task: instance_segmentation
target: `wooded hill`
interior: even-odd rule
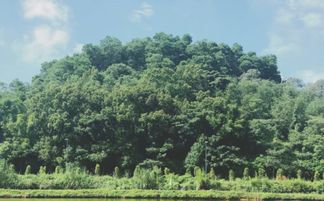
[[[182,173],[197,166],[204,167],[206,152],[207,156],[208,172],[212,167],[217,175],[226,177],[231,168],[239,176],[245,167],[255,170],[262,167],[271,177],[279,167],[284,170],[287,176],[294,176],[298,170],[302,171],[305,177],[312,177],[314,171],[324,172],[324,80],[308,85],[304,85],[296,79],[282,80],[277,68],[276,57],[272,55],[258,56],[252,52],[244,52],[242,47],[237,44],[230,46],[209,41],[192,42],[190,35],[176,36],[159,33],[150,38],[136,39],[124,44],[114,37],[106,37],[98,45],[88,44],[83,47],[82,53],[42,64],[41,72],[28,85],[16,80],[8,85],[0,84],[0,157],[13,164],[18,172],[24,172],[27,165],[31,165],[32,171],[37,172],[40,166],[47,166],[47,171],[52,171],[57,166],[65,166],[68,162],[92,170],[99,163],[105,173],[111,173],[117,165],[122,172],[133,171],[136,165],[143,167],[159,166],[168,168],[175,172]]]

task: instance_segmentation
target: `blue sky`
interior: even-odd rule
[[[138,37],[152,36],[157,32],[164,32],[176,35],[190,34],[195,41],[205,39],[226,43],[230,45],[237,42],[243,46],[245,51],[253,51],[260,55],[271,54],[277,55],[279,69],[284,78],[295,77],[300,78],[307,82],[312,82],[324,78],[324,0],[153,0],[53,0],[1,0],[0,5],[0,81],[7,83],[16,78],[28,82],[38,73],[42,62],[57,58],[80,51],[83,44],[92,43],[97,43],[107,35],[114,36],[125,42]]]

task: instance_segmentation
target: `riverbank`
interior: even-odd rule
[[[152,198],[175,199],[211,199],[234,200],[246,200],[250,199],[255,200],[318,200],[324,200],[324,194],[313,194],[291,193],[266,193],[244,192],[225,191],[205,190],[189,190],[185,191],[181,190],[118,190],[96,189],[68,190],[22,190],[4,189],[0,189],[0,198]]]

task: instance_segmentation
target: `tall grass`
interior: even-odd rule
[[[119,168],[115,168],[115,172],[112,176],[106,175],[99,175],[97,171],[93,174],[74,166],[69,166],[64,169],[60,167],[56,168],[55,172],[50,174],[46,173],[46,169],[42,166],[38,174],[30,174],[30,170],[23,175],[16,174],[12,168],[4,162],[0,162],[0,188],[15,189],[100,189],[119,190],[142,189],[171,190],[210,190],[249,192],[289,193],[313,193],[324,194],[324,181],[317,172],[316,178],[312,181],[307,181],[299,178],[295,179],[287,179],[281,170],[278,171],[276,178],[272,179],[263,176],[262,169],[259,174],[252,178],[248,175],[249,170],[246,168],[244,171],[243,178],[235,178],[233,171],[229,171],[229,180],[219,179],[213,171],[207,174],[199,168],[195,168],[193,176],[189,171],[183,175],[178,175],[169,171],[168,169],[163,170],[157,167],[151,169],[147,169],[136,167],[132,177],[124,176],[120,172]]]

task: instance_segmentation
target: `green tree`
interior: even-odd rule
[[[113,176],[117,178],[120,178],[121,176],[120,170],[119,167],[115,167],[114,170]]]
[[[25,170],[25,175],[31,174],[31,167],[32,166],[28,165]]]
[[[235,172],[233,170],[229,170],[229,177],[228,175],[229,180],[235,180]]]
[[[246,180],[250,178],[250,172],[248,167],[247,167],[245,168],[244,169],[243,174],[243,178],[246,179]]]
[[[94,175],[100,175],[101,173],[101,169],[100,164],[96,164],[94,173],[96,174]]]

